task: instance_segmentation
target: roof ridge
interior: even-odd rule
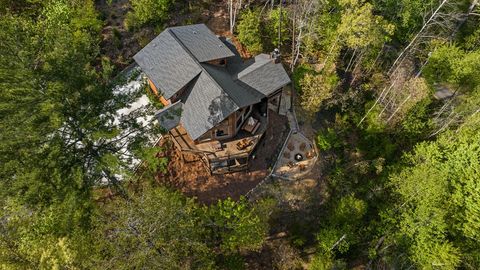
[[[233,101],[238,108],[239,106],[234,100],[223,88],[209,73],[196,58],[186,46],[181,41],[170,28],[166,28],[169,32],[178,42],[186,51],[192,58],[195,62],[201,69],[201,72],[199,73],[206,73],[206,74],[216,85],[219,89]]]
[[[231,77],[232,81],[237,84],[237,85],[243,89],[248,92],[254,92],[262,96],[266,96],[264,94],[257,90],[252,87],[248,87],[248,88],[240,84],[239,82],[243,82],[236,76],[233,76],[233,74],[231,74],[223,67],[219,67],[215,65],[208,63],[199,63],[202,65],[206,65],[212,68],[222,71],[223,71],[224,68],[226,72],[229,77]],[[207,69],[206,71],[208,73],[209,73]],[[217,81],[214,78],[215,82]],[[221,87],[222,89],[223,91],[223,87]],[[240,105],[238,104],[237,104],[238,106]]]
[[[243,77],[251,73],[259,68],[264,66],[265,65],[269,63],[269,61],[265,61],[265,62],[260,64],[257,68],[251,70],[242,75],[241,77]],[[236,79],[239,80],[240,77],[238,76],[242,71],[246,70],[249,66],[246,67],[242,70],[238,72],[237,73]],[[263,54],[264,55],[268,56],[268,54],[263,53],[261,54],[260,54],[256,56],[255,56],[254,60],[256,60],[257,57]],[[252,65],[256,63],[255,61],[252,64]]]

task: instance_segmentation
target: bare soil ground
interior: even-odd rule
[[[230,197],[235,200],[244,195],[252,189],[268,175],[274,163],[283,142],[288,132],[287,118],[270,111],[270,124],[262,140],[257,147],[254,160],[251,160],[247,171],[243,171],[220,175],[211,175],[201,160],[194,155],[189,155],[183,160],[178,150],[173,147],[167,155],[170,159],[167,174],[158,174],[157,181],[175,188],[188,196],[196,197],[200,203],[208,204],[213,203],[220,199],[224,199]]]
[[[106,0],[96,0],[96,6],[104,23],[104,26],[101,32],[102,38],[100,46],[102,55],[108,57],[117,69],[117,72],[122,70],[131,63],[134,55],[147,44],[166,27],[173,26],[200,23],[204,23],[216,34],[233,38],[229,31],[229,27],[228,14],[226,10],[227,4],[226,0],[209,1],[201,0],[178,2],[174,8],[175,12],[171,12],[171,16],[169,20],[162,24],[154,25],[147,25],[133,31],[128,31],[125,26],[124,22],[127,14],[131,9],[131,5],[129,0],[115,0],[109,5]],[[240,53],[244,56],[249,57],[248,53],[242,48],[238,42],[234,38],[234,41],[239,48]]]

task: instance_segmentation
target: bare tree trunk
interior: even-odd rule
[[[230,0],[228,1],[229,19],[230,26],[229,29],[231,34],[233,34],[236,23],[237,18],[239,10],[242,8],[242,0]]]
[[[345,72],[349,72],[348,71],[351,65],[353,60],[355,57],[357,52],[357,48],[355,48],[350,60],[348,65],[347,66],[346,70],[345,71]]]
[[[345,234],[343,235],[342,235],[340,239],[335,242],[337,243],[333,243],[335,244],[329,249],[332,250],[345,239],[347,235]]]
[[[469,7],[467,12],[457,26],[450,37],[450,40],[453,40],[460,29],[465,23],[470,15],[472,14],[475,8],[478,4],[478,0],[472,0],[471,4]]]
[[[420,30],[416,35],[406,47],[399,55],[396,59],[392,65],[391,69],[389,70],[389,74],[390,74],[394,73],[392,72],[396,66],[398,62],[410,48],[425,29],[435,17],[441,9],[448,1],[449,0],[443,0],[427,21],[424,24]]]
[[[363,118],[361,119],[357,125],[358,128],[366,118],[370,112],[374,109],[381,99],[383,99],[393,87],[395,85],[396,81],[396,79],[390,86],[387,91],[388,92],[385,92],[387,88],[387,87],[384,88],[381,93],[375,101],[375,102],[372,106],[367,112]]]
[[[412,95],[410,94],[397,108],[387,120],[387,124],[394,116],[401,108],[411,97]]]

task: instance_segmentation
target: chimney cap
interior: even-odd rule
[[[275,48],[273,52],[271,54],[271,58],[273,59],[274,63],[280,63],[280,59],[281,55],[279,49],[277,48]]]

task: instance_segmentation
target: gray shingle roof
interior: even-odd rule
[[[169,31],[164,31],[134,56],[134,59],[149,78],[162,93],[167,100],[179,90],[186,85],[201,72],[202,69],[184,48]]]
[[[204,24],[169,28],[163,32],[133,57],[149,78],[162,93],[165,98],[169,99],[181,89],[187,89],[182,93],[181,100],[165,108],[157,113],[157,118],[161,126],[168,130],[181,123],[193,140],[197,139],[240,108],[260,102],[262,98],[271,94],[291,81],[281,64],[274,64],[268,55],[263,54],[256,57],[252,64],[245,64],[232,44],[227,41],[223,41],[216,37]],[[225,57],[230,57],[227,62],[227,68],[208,64],[204,62]]]
[[[280,88],[286,85],[291,81],[288,75],[283,67],[281,63],[275,64],[272,60],[269,55],[265,54],[261,54],[257,56],[256,55],[254,63],[253,63],[245,68],[237,74],[238,80],[255,89],[260,92],[266,96],[268,96],[273,93]]]
[[[165,128],[166,130],[170,130],[176,127],[180,122],[181,117],[183,109],[183,105],[184,104],[179,101],[175,102],[177,103],[171,104],[162,109],[157,112],[155,116],[157,119],[161,127]]]
[[[198,138],[206,132],[229,116],[232,113],[240,108],[235,103],[211,77],[206,72],[202,72],[189,91],[188,96],[185,98],[184,103],[182,116],[180,121],[192,139],[194,140]]]
[[[197,24],[195,25],[191,25],[175,27],[170,28],[170,30],[191,53],[199,62],[204,62],[234,56],[234,53],[204,24]]]
[[[202,66],[210,75],[222,88],[232,99],[240,108],[260,102],[264,95],[263,95],[254,89],[234,79],[232,75],[228,73],[224,67],[219,67],[214,65],[208,64],[202,64]]]

